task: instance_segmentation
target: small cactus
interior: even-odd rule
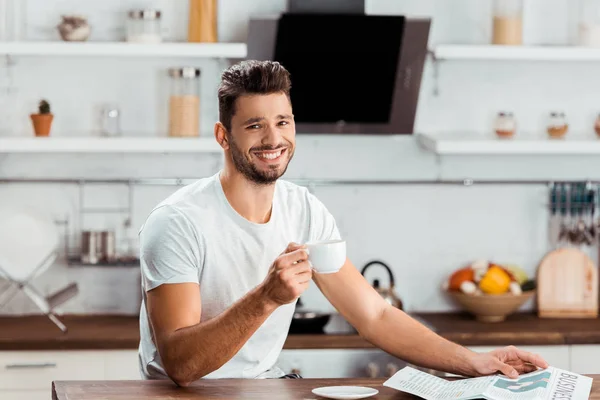
[[[45,100],[41,100],[39,104],[39,114],[50,114],[50,104]]]

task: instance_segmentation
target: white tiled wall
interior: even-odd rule
[[[397,291],[409,310],[446,310],[454,308],[439,292],[440,282],[450,271],[475,258],[491,258],[498,261],[517,263],[533,274],[537,262],[547,249],[546,240],[545,186],[540,185],[464,186],[411,184],[395,185],[315,186],[314,191],[336,217],[342,233],[348,240],[348,253],[358,268],[374,258],[390,264],[397,279]],[[439,96],[435,96],[432,64],[426,66],[416,125],[418,132],[475,131],[487,135],[492,115],[501,108],[514,110],[523,131],[536,132],[543,130],[543,116],[552,108],[566,111],[574,134],[589,135],[600,100],[600,83],[595,64],[500,62],[442,62],[439,71]],[[11,98],[1,89],[0,128],[1,135],[31,136],[28,115],[42,95],[51,101],[56,117],[53,134],[73,136],[97,134],[97,108],[104,102],[118,102],[123,112],[122,126],[127,135],[165,135],[164,69],[172,64],[191,64],[192,60],[136,60],[57,58],[22,58],[12,68],[0,67],[0,89],[12,84],[16,90]],[[379,179],[429,180],[439,177],[453,179],[499,177],[541,179],[568,178],[587,170],[590,178],[599,178],[600,162],[592,157],[571,159],[558,166],[553,157],[436,157],[420,149],[411,137],[399,138],[325,138],[299,137],[297,153],[286,178]],[[135,156],[0,155],[0,177],[96,177],[119,178],[146,177],[202,177],[215,173],[220,166],[220,157],[202,155]],[[167,37],[180,41],[185,35],[185,0],[78,1],[74,0],[28,0],[28,36],[33,39],[57,39],[51,28],[65,12],[88,14],[94,27],[93,40],[117,39],[123,11],[132,7],[156,5],[164,11]],[[44,292],[52,292],[73,279],[80,283],[81,294],[62,308],[63,313],[136,313],[139,306],[139,271],[133,269],[67,268],[62,259],[35,283]],[[369,14],[401,13],[434,16],[431,43],[484,43],[489,40],[490,2],[478,0],[395,0],[367,0]],[[124,215],[90,216],[78,221],[79,194],[77,185],[37,184],[0,184],[0,194],[48,211],[55,219],[69,218],[71,236],[80,228],[115,227],[121,239]],[[223,41],[244,40],[249,15],[278,13],[285,8],[286,0],[220,0],[219,32]],[[216,116],[216,88],[223,63],[208,60],[192,63],[202,68],[202,134],[209,135]],[[133,233],[153,206],[177,188],[170,186],[134,186]],[[85,206],[121,207],[126,200],[126,188],[117,186],[85,187]],[[20,295],[0,313],[29,313],[37,309]],[[313,285],[306,297],[306,305],[316,308],[331,309]],[[542,41],[540,21],[531,12],[528,42]],[[566,1],[553,0],[547,9],[559,14]],[[570,41],[571,17],[565,19],[567,26],[558,41]],[[379,274],[385,286],[387,280],[379,269],[368,273],[369,281]]]

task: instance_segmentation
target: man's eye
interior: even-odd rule
[[[290,123],[287,121],[280,121],[279,124],[282,125],[287,125]]]
[[[248,129],[259,129],[260,127],[260,125],[256,124],[252,125],[251,125],[246,128]]]

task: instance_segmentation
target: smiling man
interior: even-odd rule
[[[548,365],[542,358],[511,346],[486,353],[476,353],[443,339],[404,313],[385,302],[348,259],[339,272],[332,274],[313,274],[303,242],[341,238],[335,221],[324,205],[304,188],[279,179],[285,172],[295,150],[295,130],[288,72],[277,62],[244,61],[224,71],[219,91],[219,122],[215,123],[214,133],[225,154],[225,168],[215,175],[180,189],[154,208],[140,232],[143,300],[140,316],[140,368],[146,379],[171,379],[182,387],[202,378],[276,378],[285,375],[275,365],[287,335],[297,299],[313,280],[330,302],[364,338],[387,352],[416,365],[469,376],[488,375],[499,371],[512,377]]]

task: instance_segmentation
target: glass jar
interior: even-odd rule
[[[578,44],[582,46],[593,47],[600,47],[600,2],[597,0],[583,0],[580,4],[580,16]]]
[[[121,135],[120,120],[120,110],[117,104],[110,103],[103,106],[101,112],[101,132],[103,136],[107,136],[112,137]]]
[[[564,112],[551,112],[549,118],[548,122],[547,131],[548,135],[552,138],[561,138],[567,133],[568,129],[568,125],[565,114]]]
[[[523,34],[523,0],[494,0],[493,21],[493,28],[492,43],[496,45],[521,45]]]
[[[509,138],[515,135],[516,127],[516,120],[512,112],[499,112],[496,117],[494,126],[497,136],[501,138]]]
[[[171,88],[169,102],[169,136],[174,137],[188,137],[199,136],[199,117],[200,109],[199,88],[200,70],[192,67],[184,67],[182,68],[173,68],[169,69],[170,83]]]
[[[161,12],[154,10],[133,10],[128,12],[127,31],[127,41],[135,43],[158,43],[162,42],[161,29]]]

